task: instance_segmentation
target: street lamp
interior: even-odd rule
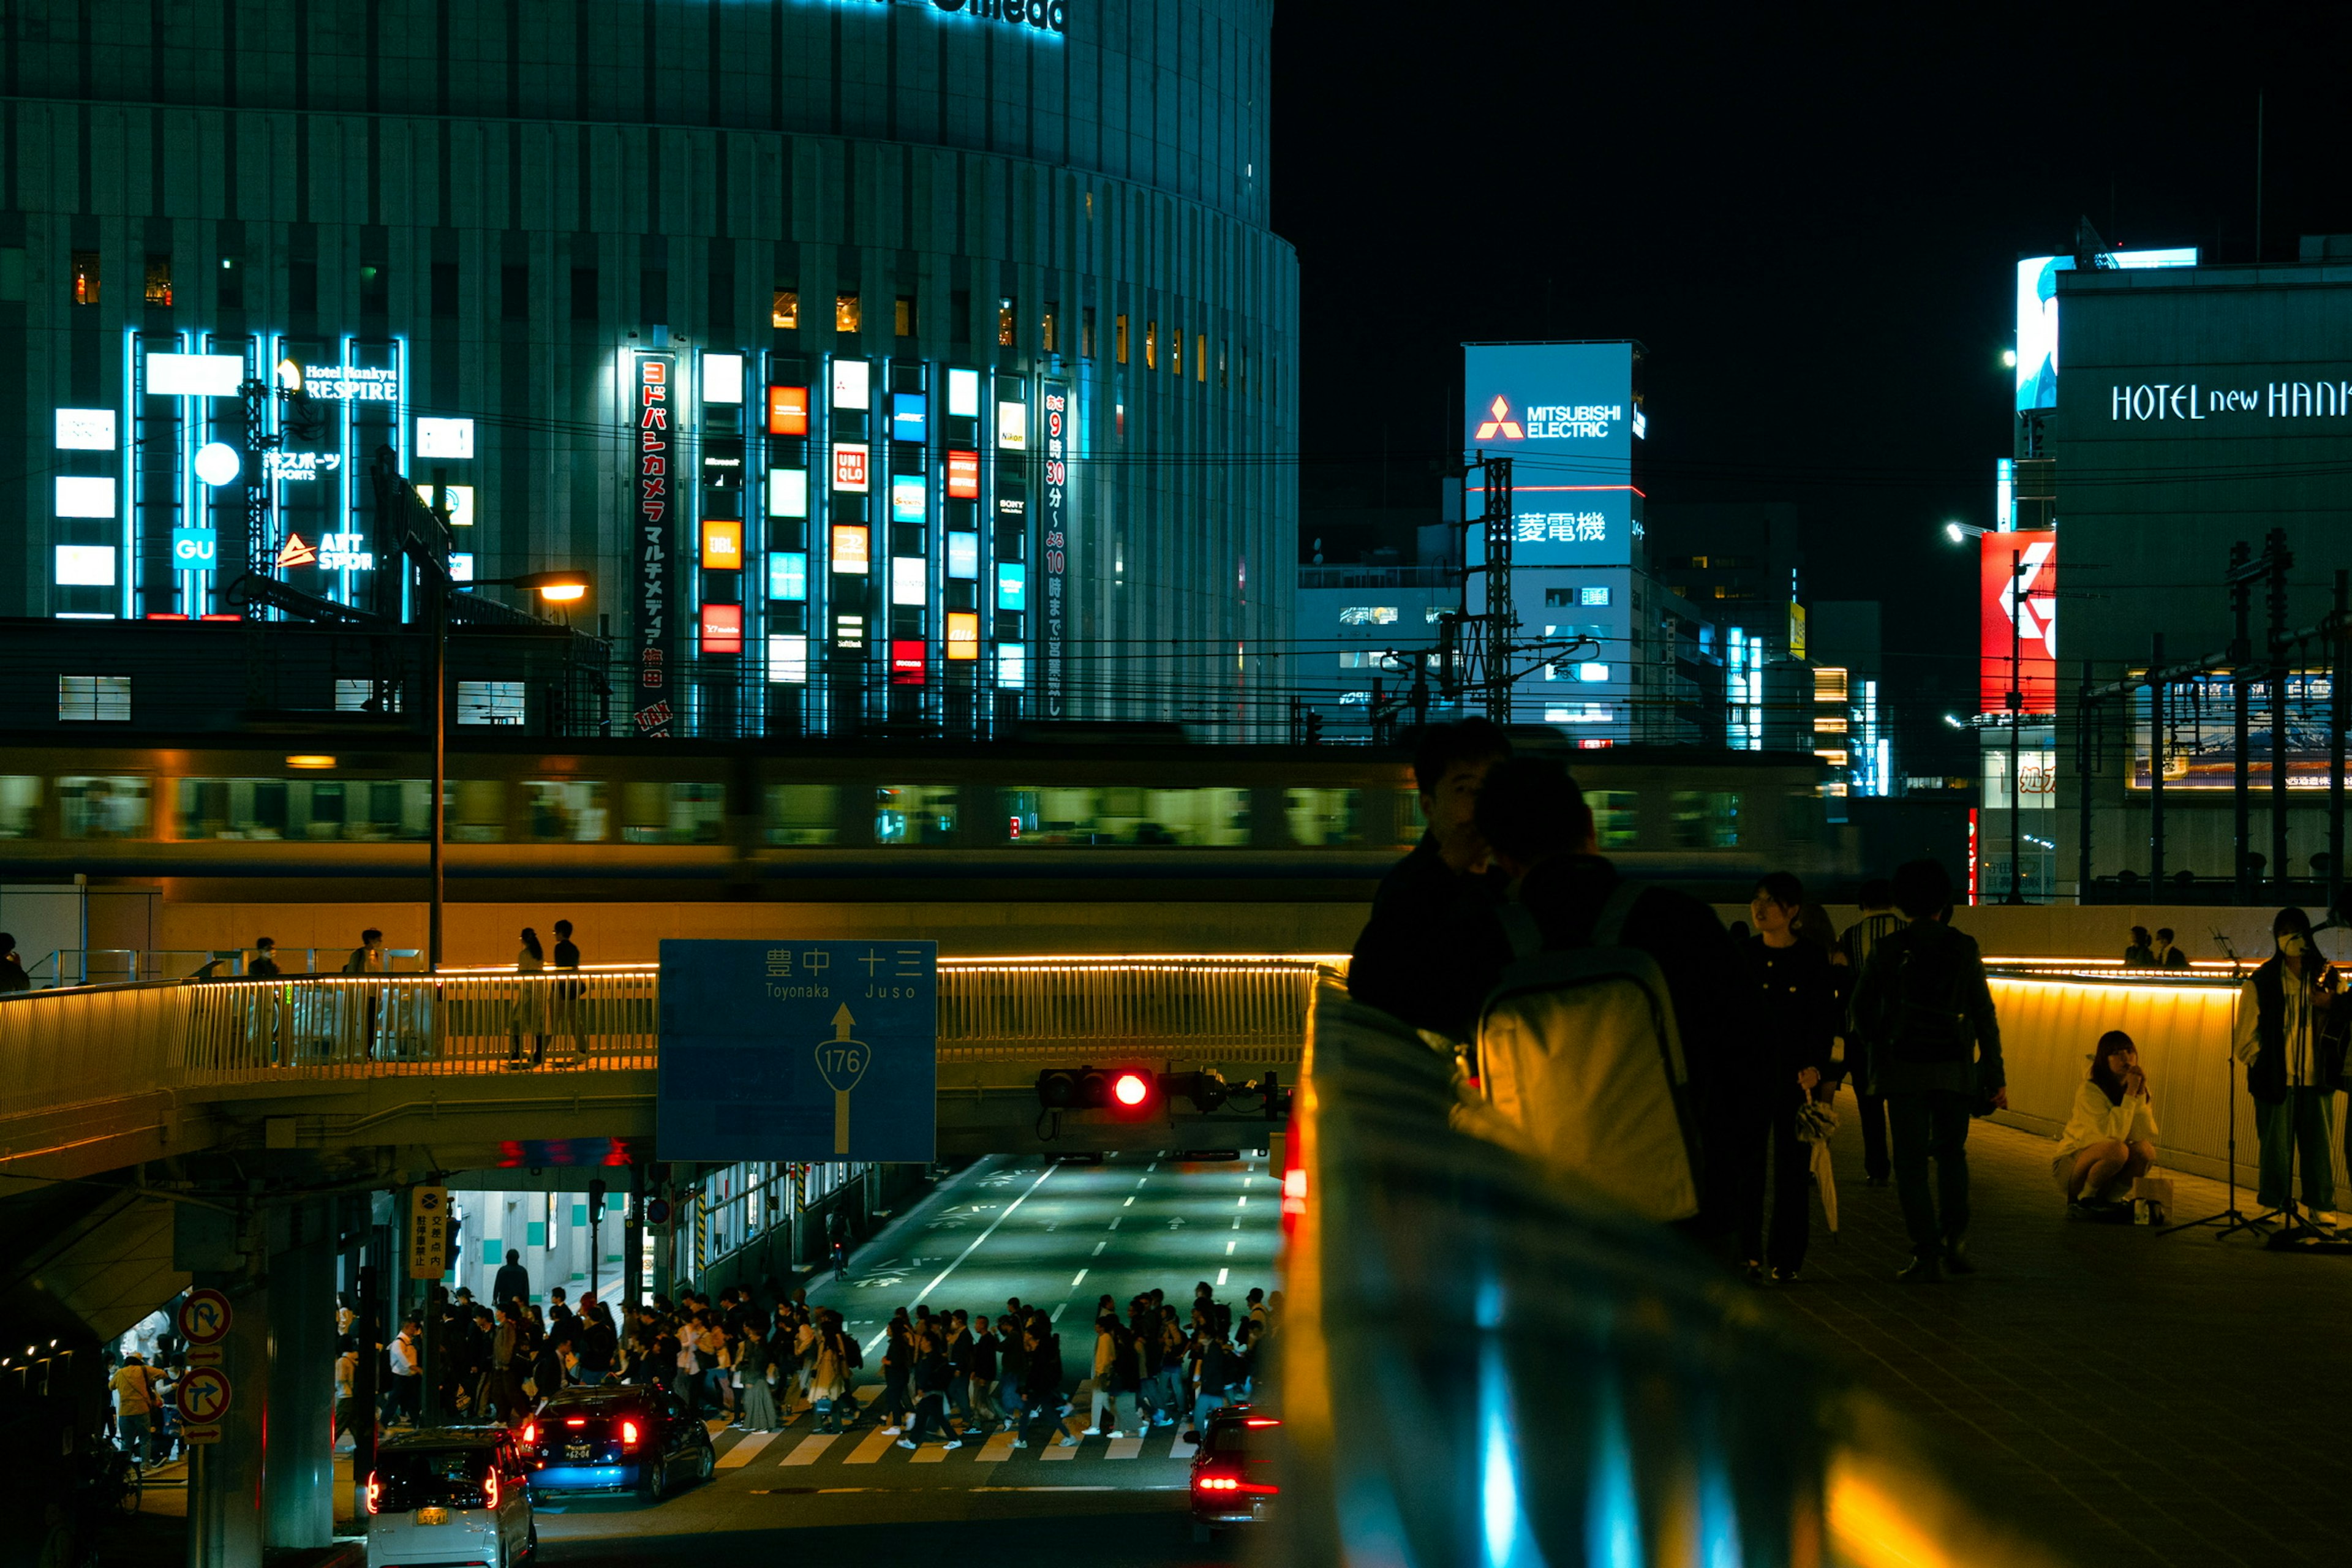
[[[1949,521],[1945,525],[1945,531],[1948,540],[1955,544],[1965,543],[1969,538],[1980,538],[1991,531],[1956,521]]]
[[[442,963],[444,930],[447,703],[447,654],[450,595],[457,589],[447,572],[446,552],[435,552],[437,573],[433,594],[433,777],[430,812],[429,889],[427,973],[438,973]],[[543,601],[552,604],[573,604],[585,599],[592,580],[586,573],[569,569],[556,569],[506,577],[477,579],[468,587],[510,586],[538,593]],[[434,515],[442,524],[442,537],[446,540],[446,484],[436,486]]]

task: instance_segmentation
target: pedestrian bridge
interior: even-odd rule
[[[509,972],[137,983],[35,992],[0,1000],[0,1173],[51,1183],[208,1151],[344,1164],[388,1147],[426,1150],[421,1168],[452,1170],[589,1159],[576,1149],[530,1152],[530,1145],[653,1137],[658,1053],[658,970],[645,964],[527,976]],[[1307,1007],[1322,956],[941,959],[939,967],[939,1126],[941,1154],[1127,1147],[1263,1147],[1268,1127],[1259,1099],[1237,1094],[1219,1114],[1199,1115],[1180,1100],[1175,1121],[1113,1122],[1101,1111],[1040,1112],[1035,1077],[1045,1067],[1136,1065],[1170,1072],[1213,1067],[1235,1086],[1272,1071],[1288,1082],[1301,1060]]]

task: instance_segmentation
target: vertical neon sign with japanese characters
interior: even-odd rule
[[[637,687],[635,707],[635,731],[643,737],[669,738],[673,721],[668,668],[671,635],[671,554],[675,437],[673,398],[675,356],[662,353],[637,355],[635,396],[635,499],[637,546]]]
[[[1064,388],[1043,388],[1042,402],[1045,444],[1045,469],[1041,515],[1041,542],[1045,570],[1045,609],[1044,689],[1045,716],[1054,720],[1066,715],[1065,639],[1066,632],[1066,504],[1069,440],[1069,398]]]

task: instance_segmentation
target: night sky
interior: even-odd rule
[[[1384,436],[1388,499],[1435,500],[1432,459],[1457,446],[1461,340],[1633,337],[1645,343],[1653,499],[1790,500],[1804,507],[1810,597],[1888,599],[1889,685],[1914,716],[1969,705],[1976,636],[1971,557],[1943,540],[1942,520],[1990,522],[1994,459],[2010,454],[2014,261],[2072,249],[2076,219],[2087,216],[2111,247],[2200,245],[2208,259],[2245,260],[2254,245],[2257,89],[2264,92],[2264,255],[2290,259],[2300,233],[2352,231],[2352,26],[2344,8],[1952,7],[1924,29],[1908,7],[1845,12],[1513,4],[1282,4],[1275,25],[1275,228],[1298,249],[1303,299],[1301,506],[1370,505],[1381,496]]]

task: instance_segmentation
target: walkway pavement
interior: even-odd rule
[[[2069,1223],[2049,1173],[2052,1143],[2029,1133],[1979,1121],[1969,1140],[1976,1211],[1971,1251],[1982,1272],[1927,1288],[1894,1282],[1909,1254],[1894,1191],[1865,1187],[1852,1097],[1845,1096],[1832,1156],[1841,1201],[1841,1235],[1827,1238],[1816,1206],[1813,1246],[1801,1282],[1771,1292],[1803,1333],[1948,1446],[1956,1468],[1978,1479],[2011,1521],[2086,1568],[2250,1568],[2345,1563],[2352,1517],[2352,1258],[2271,1254],[2252,1232],[2216,1241],[2214,1228],[2160,1236],[2151,1228]],[[2221,1183],[2177,1177],[2179,1215],[2193,1218],[2226,1205]]]

